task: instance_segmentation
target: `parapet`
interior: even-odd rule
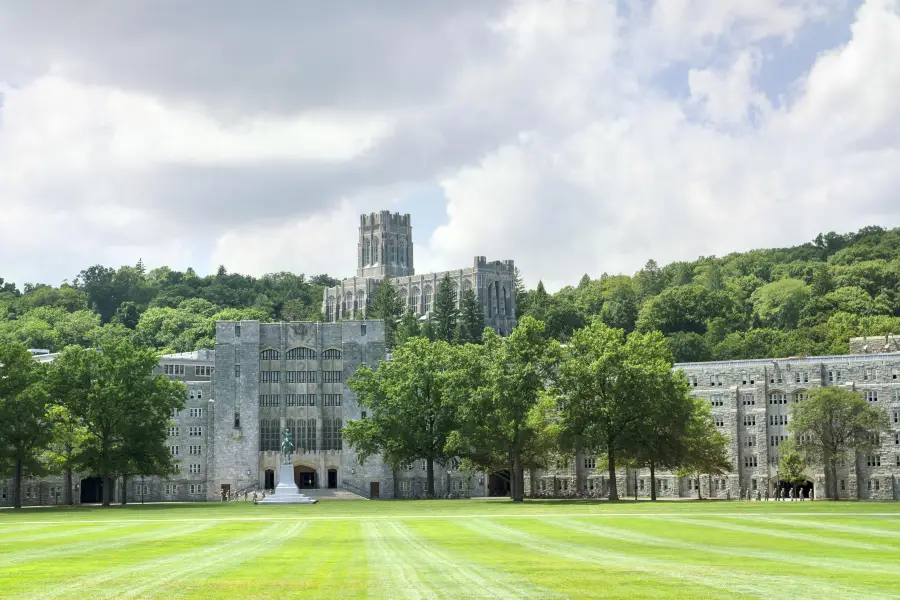
[[[391,213],[391,211],[383,210],[378,213],[360,214],[360,227],[370,227],[383,225],[389,228],[400,227],[410,227],[411,221],[410,214]]]

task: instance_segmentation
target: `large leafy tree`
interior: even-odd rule
[[[676,472],[683,477],[690,477],[695,480],[698,499],[702,499],[699,478],[702,474],[706,474],[709,478],[727,473],[733,468],[727,452],[728,439],[714,423],[708,404],[702,398],[693,398],[693,405],[692,416],[683,443],[684,454],[681,459],[681,463]]]
[[[431,342],[426,339],[413,337],[394,349],[391,361],[382,361],[376,371],[363,364],[347,383],[356,395],[359,405],[368,410],[367,418],[348,423],[343,430],[343,437],[356,452],[361,461],[374,454],[381,453],[388,464],[397,465],[421,459],[426,461],[427,495],[433,498],[435,494],[434,465],[447,459],[447,438],[456,426],[456,408],[448,391],[448,371],[452,368],[451,347],[446,341]]]
[[[431,317],[434,329],[435,339],[450,343],[454,341],[461,310],[457,306],[457,298],[449,274],[445,274],[438,285]]]
[[[658,469],[675,470],[682,466],[688,454],[688,435],[694,415],[695,403],[689,392],[690,387],[683,373],[671,371],[671,362],[667,362],[666,370],[649,368],[646,377],[646,385],[653,390],[654,400],[647,404],[643,419],[638,423],[627,454],[632,464],[650,469],[651,500],[656,501],[656,473]],[[648,361],[667,360],[666,352],[655,345],[663,343],[661,335],[655,335],[642,346],[648,353]],[[644,360],[637,356],[631,359]]]
[[[183,408],[186,391],[185,385],[152,373],[159,360],[153,351],[134,348],[130,343],[125,342],[105,347],[100,351],[73,347],[67,348],[54,363],[51,380],[52,395],[84,426],[85,434],[77,461],[82,470],[101,476],[104,480],[103,505],[110,505],[114,478],[133,473],[136,464],[145,469],[151,464],[135,458],[138,454],[155,457],[167,454],[165,428],[172,410]],[[155,467],[143,475],[166,474],[172,469],[171,457],[163,464],[154,460]]]
[[[752,298],[755,314],[763,324],[781,329],[791,329],[797,326],[801,312],[810,298],[810,289],[802,280],[788,278],[770,283],[757,289],[753,294]]]
[[[450,440],[451,451],[472,464],[488,470],[510,470],[511,498],[518,502],[524,500],[524,472],[550,450],[552,439],[552,402],[547,388],[559,355],[557,343],[545,340],[543,323],[525,315],[508,337],[501,337],[489,329],[485,330],[483,345],[460,346],[453,368],[454,383],[451,388],[458,399],[460,426]]]
[[[658,332],[650,334],[633,334],[626,339],[623,330],[610,328],[595,320],[590,326],[575,332],[565,349],[559,368],[558,387],[564,444],[607,455],[608,460],[611,500],[618,500],[616,469],[620,461],[628,461],[637,457],[638,441],[650,434],[654,420],[654,404],[660,396],[677,403],[684,388],[673,377],[671,355],[662,336]],[[641,455],[641,462],[649,464],[658,460],[666,444],[660,441],[660,446]]]
[[[882,408],[866,402],[859,393],[839,386],[831,386],[812,390],[807,399],[791,406],[791,418],[787,427],[797,441],[797,448],[809,463],[823,466],[825,477],[825,494],[828,499],[838,499],[837,467],[841,459],[859,452],[871,452],[876,446],[872,436],[885,431],[890,427],[887,414]]]
[[[21,485],[23,478],[42,475],[46,469],[42,454],[49,441],[52,427],[48,412],[50,407],[45,382],[45,366],[35,362],[25,347],[19,344],[0,344],[0,470],[10,470],[13,476],[13,506],[21,509]]]

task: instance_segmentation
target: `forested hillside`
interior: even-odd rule
[[[631,331],[660,330],[666,335],[677,361],[777,357],[847,353],[850,336],[900,333],[900,229],[866,228],[856,233],[841,235],[831,232],[801,246],[736,253],[720,258],[704,256],[692,262],[675,262],[662,267],[652,260],[632,276],[603,274],[598,280],[585,275],[576,287],[567,287],[549,296],[541,285],[520,295],[519,312],[546,321],[550,335],[562,340],[591,319],[598,318],[609,325]]]
[[[845,353],[851,336],[900,333],[900,229],[865,228],[856,233],[819,235],[814,241],[792,248],[759,250],[668,264],[662,268],[653,260],[633,276],[604,274],[595,280],[586,274],[579,283],[551,295],[540,284],[533,290],[519,289],[519,315],[528,314],[546,322],[548,335],[563,340],[594,317],[626,331],[659,329],[666,335],[677,360],[686,361]],[[71,282],[58,287],[36,284],[15,285],[0,278],[0,341],[16,341],[53,351],[70,344],[94,345],[111,338],[124,337],[160,351],[183,351],[214,346],[214,321],[230,319],[289,320],[321,319],[322,288],[338,282],[325,274],[310,278],[285,272],[255,277],[227,273],[223,266],[215,275],[200,277],[191,269],[181,272],[162,267],[148,271],[141,264],[114,269],[97,265],[84,270]]]
[[[263,320],[321,320],[321,300],[323,287],[336,285],[337,281],[325,275],[310,278],[289,273],[274,273],[259,278],[229,273],[221,266],[215,275],[200,277],[191,269],[181,272],[162,267],[148,271],[139,263],[114,269],[97,265],[83,270],[70,285],[55,286],[26,284],[19,290],[16,285],[0,278],[0,341],[24,342],[30,348],[42,348],[56,351],[70,344],[93,345],[115,338],[128,338],[137,344],[168,352],[176,352],[213,347],[216,320],[254,319]]]

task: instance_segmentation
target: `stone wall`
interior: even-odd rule
[[[898,353],[900,353],[900,336],[891,334],[884,336],[856,337],[850,339],[850,354],[856,354]]]

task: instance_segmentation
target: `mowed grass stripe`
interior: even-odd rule
[[[582,534],[566,532],[561,540],[559,529],[546,522],[536,522],[527,531],[512,528],[509,523],[496,523],[489,521],[478,521],[467,525],[474,527],[484,527],[487,534],[502,540],[505,533],[511,540],[537,552],[550,552],[578,560],[598,563],[598,567],[642,572],[654,577],[685,581],[721,592],[725,590],[730,598],[736,595],[768,597],[782,597],[787,586],[791,586],[791,598],[818,600],[824,597],[840,597],[845,599],[862,600],[869,598],[892,598],[896,596],[881,596],[875,591],[862,591],[849,586],[834,584],[803,576],[776,576],[758,572],[746,572],[739,568],[735,569],[709,567],[680,560],[664,559],[635,552],[629,553],[599,548]],[[703,593],[704,597],[715,594]]]
[[[884,544],[870,543],[793,531],[788,531],[783,528],[773,529],[762,527],[758,524],[743,524],[730,520],[740,520],[740,517],[723,517],[719,519],[696,519],[678,516],[680,517],[667,517],[665,521],[694,525],[700,527],[709,527],[756,535],[762,535],[794,541],[801,541],[816,544],[847,548],[853,548],[861,550],[888,552],[900,552],[900,548]]]
[[[386,535],[382,531],[383,523],[371,521],[362,523],[365,544],[370,563],[369,597],[378,598],[401,598],[409,600],[434,599],[440,597],[421,578],[402,550],[390,545]]]
[[[698,542],[687,541],[666,535],[671,529],[658,531],[664,535],[654,535],[618,527],[613,527],[586,520],[562,519],[553,523],[574,531],[599,537],[619,543],[656,547],[666,550],[688,550],[692,557],[701,561],[710,562],[710,555],[724,558],[731,562],[744,560],[749,558],[774,563],[762,565],[754,564],[754,568],[770,571],[781,570],[786,564],[815,569],[824,568],[833,570],[866,573],[876,572],[880,575],[894,575],[900,577],[900,566],[876,561],[839,558],[801,556],[792,551],[763,550],[745,547],[723,546],[708,541]]]
[[[450,553],[435,545],[432,541],[412,530],[401,522],[393,521],[388,523],[400,542],[407,546],[431,569],[438,573],[444,573],[458,586],[457,590],[466,590],[467,597],[476,598],[502,598],[512,600],[519,598],[559,598],[557,594],[549,590],[525,585],[509,574],[497,569],[487,570],[459,555]]]
[[[0,569],[0,582],[6,569],[25,563],[61,559],[71,556],[95,555],[99,552],[107,552],[111,550],[121,550],[131,546],[167,539],[172,536],[187,535],[215,526],[215,523],[195,522],[182,523],[181,525],[169,524],[148,528],[139,523],[134,524],[130,529],[117,531],[114,539],[108,540],[85,536],[85,540],[59,545],[53,545],[17,552],[4,556]]]
[[[842,539],[852,536],[853,540],[863,537],[885,538],[885,540],[879,540],[878,543],[887,543],[900,549],[900,529],[887,530],[883,528],[822,521],[810,519],[799,519],[779,516],[757,515],[748,515],[740,517],[743,522],[762,523],[773,526],[801,529],[824,530],[830,534],[834,534],[836,538]]]
[[[112,523],[94,524],[84,527],[51,528],[40,526],[29,526],[27,530],[19,533],[11,532],[1,529],[2,537],[0,537],[0,556],[4,551],[4,546],[18,546],[24,543],[33,544],[43,542],[47,540],[55,540],[62,538],[83,535],[93,535],[111,530],[134,526],[135,521],[127,523]],[[51,545],[57,542],[50,541]]]
[[[165,582],[170,577],[174,576],[186,569],[208,566],[215,554],[223,555],[222,547],[216,545],[197,548],[202,542],[203,537],[193,537],[190,533],[185,536],[176,536],[162,544],[146,545],[129,553],[120,553],[115,560],[103,561],[101,556],[92,554],[85,557],[101,567],[88,574],[70,579],[67,584],[50,586],[46,589],[34,590],[19,597],[29,600],[76,596],[80,594],[94,598],[116,597],[124,595],[128,590],[144,590],[149,582],[151,588]],[[254,529],[248,533],[231,538],[230,543],[242,544],[263,535],[262,531]],[[274,524],[267,529],[275,529]]]

